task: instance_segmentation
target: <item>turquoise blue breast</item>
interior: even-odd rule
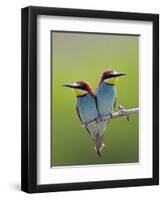
[[[105,83],[101,83],[103,84],[98,88],[96,92],[97,98],[97,108],[100,115],[104,115],[108,114],[113,113],[115,100],[116,100],[116,87]]]
[[[86,95],[81,97],[77,97],[77,106],[79,113],[81,119],[83,123],[87,123],[97,118],[98,118],[98,114],[96,104],[95,99],[94,97],[89,95],[89,94]]]

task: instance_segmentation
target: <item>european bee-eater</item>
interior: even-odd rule
[[[99,86],[96,91],[97,109],[102,122],[104,123],[102,125],[104,130],[102,132],[104,133],[108,123],[108,120],[105,120],[105,117],[112,114],[113,113],[116,102],[117,93],[116,90],[116,85],[118,80],[120,76],[126,75],[127,74],[119,73],[117,72],[112,70],[108,70],[103,73],[100,81]]]
[[[96,123],[88,123],[98,119],[99,117],[96,104],[96,98],[91,86],[88,82],[81,80],[83,81],[78,81],[72,84],[67,84],[63,85],[63,86],[71,88],[74,90],[77,100],[76,105],[76,109],[78,116],[83,124],[86,125],[87,129],[87,130],[92,137],[95,143],[95,148],[98,156],[101,156],[100,152],[103,145],[103,143],[101,143],[100,137],[99,126],[98,122]]]

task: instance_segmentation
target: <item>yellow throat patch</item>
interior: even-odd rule
[[[75,94],[77,97],[82,96],[88,93],[87,92],[87,91],[79,89],[74,88],[73,91],[74,89]]]
[[[119,77],[114,77],[110,78],[103,81],[105,82],[112,85],[116,85],[119,79]]]

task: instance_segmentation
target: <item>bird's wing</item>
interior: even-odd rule
[[[79,118],[82,124],[83,124],[82,119],[81,119],[78,107],[76,105],[76,111]],[[91,136],[91,130],[88,130],[91,128],[89,127],[85,129],[87,130],[87,131]]]
[[[95,102],[97,111],[98,111],[98,107],[97,100],[97,96],[95,94],[95,96],[94,99],[95,97]],[[97,89],[96,88],[96,90],[97,90]]]
[[[83,123],[81,119],[78,107],[76,105],[76,111],[79,118],[82,124],[83,124]]]

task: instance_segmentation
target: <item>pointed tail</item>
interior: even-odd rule
[[[98,156],[101,157],[101,152],[104,146],[103,141],[103,136],[102,136],[99,134],[97,134],[95,140],[95,149]]]
[[[104,136],[104,133],[108,124],[108,121],[101,121],[98,125],[98,134],[96,134],[95,141],[95,149],[96,151],[98,156],[101,157],[101,152],[104,146],[103,140]]]

